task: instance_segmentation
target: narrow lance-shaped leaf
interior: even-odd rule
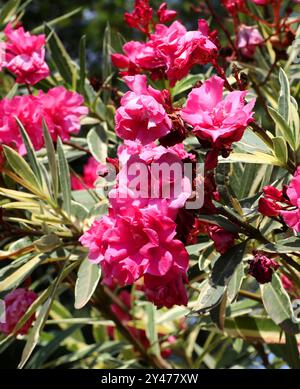
[[[28,164],[23,157],[22,157],[14,150],[8,146],[4,145],[3,146],[4,152],[8,162],[13,170],[17,174],[30,184],[32,186],[37,189],[39,188],[39,184],[32,170]]]
[[[63,207],[69,216],[71,212],[71,190],[70,173],[68,163],[65,156],[62,142],[60,138],[59,137],[57,141],[58,163],[58,167],[60,184],[63,201]]]
[[[55,149],[53,143],[49,130],[46,123],[44,119],[43,120],[43,132],[48,159],[48,163],[50,171],[52,183],[53,193],[54,200],[57,201],[58,193],[59,182],[58,175],[58,169],[57,165]]]
[[[279,76],[280,86],[281,86],[279,99],[278,104],[279,111],[280,115],[284,118],[287,123],[289,123],[290,101],[290,87],[288,78],[286,74],[282,68],[280,68],[279,72]]]
[[[20,132],[27,152],[27,156],[30,163],[32,169],[40,184],[41,186],[42,184],[42,175],[38,161],[31,141],[22,123],[18,118],[19,117],[15,117],[15,119],[19,127]]]
[[[45,32],[47,39],[48,44],[51,54],[51,56],[57,69],[67,84],[71,86],[73,85],[74,77],[76,70],[74,65],[70,57],[66,51],[61,41],[55,32],[50,26],[46,24],[45,27]]]

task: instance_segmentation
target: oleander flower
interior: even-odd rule
[[[124,139],[139,141],[143,145],[150,143],[167,134],[171,128],[171,122],[162,104],[163,102],[162,96],[160,91],[156,90],[151,87],[147,87],[147,79],[145,75],[138,75],[125,77],[123,78],[132,91],[125,94],[121,101],[121,107],[117,110],[115,118],[116,122],[116,127],[115,129],[118,136]]]
[[[5,56],[1,66],[6,68],[16,76],[16,83],[33,85],[41,80],[49,76],[50,72],[48,66],[45,61],[45,49],[44,47],[46,42],[44,34],[35,36],[25,31],[23,27],[15,29],[12,28],[11,24],[8,24],[4,31],[6,37],[5,48]]]
[[[177,14],[178,13],[174,10],[168,10],[167,7],[167,3],[165,2],[161,4],[157,12],[157,14],[160,23],[166,23],[171,21],[176,18]]]
[[[126,12],[124,16],[125,21],[130,27],[135,28],[146,34],[148,34],[150,30],[150,26],[152,22],[153,16],[153,11],[149,4],[149,0],[135,0],[134,8],[132,13]]]
[[[141,210],[135,207],[128,208],[128,213],[120,215],[114,213],[111,208],[110,214],[94,222],[92,226],[79,240],[84,246],[89,248],[89,258],[92,262],[100,264],[104,274],[104,278],[103,282],[109,285],[116,279],[120,285],[128,285],[133,283],[146,274],[160,277],[168,273],[168,271],[174,267],[180,269],[183,273],[187,271],[188,263],[188,255],[182,242],[175,239],[176,231],[176,225],[174,221],[161,213],[160,209],[154,206]]]
[[[17,122],[15,118],[16,117],[21,121],[29,136],[35,149],[38,150],[43,146],[44,142],[42,134],[42,122],[43,108],[41,102],[37,97],[30,95],[24,95],[22,96],[15,96],[11,99],[7,98],[0,99],[0,143],[10,146],[18,150],[20,154],[24,155],[26,151],[21,135]]]
[[[194,134],[201,139],[210,142],[214,148],[222,148],[226,145],[230,145],[234,142],[239,141],[242,137],[245,130],[248,125],[253,119],[253,109],[255,102],[255,98],[247,104],[245,101],[246,91],[238,91],[230,92],[223,100],[223,90],[224,80],[217,76],[213,76],[200,87],[192,90],[188,96],[186,106],[181,111],[181,115],[184,121],[192,126]]]
[[[272,278],[273,272],[277,270],[279,267],[278,263],[271,258],[270,258],[266,255],[260,252],[255,251],[253,252],[254,256],[253,259],[249,261],[250,266],[249,270],[249,274],[253,276],[257,281],[258,283],[262,284],[266,283],[271,282]]]
[[[193,157],[185,151],[183,145],[178,145],[167,148],[153,144],[137,148],[131,143],[127,143],[119,148],[119,157],[122,162],[121,168],[117,180],[117,184],[111,191],[109,195],[110,203],[115,211],[119,213],[126,212],[132,206],[137,206],[141,209],[153,205],[159,207],[164,214],[175,220],[179,209],[184,207],[187,200],[191,195],[192,189],[190,178],[185,175],[183,159],[188,159],[192,160]]]
[[[286,191],[286,193],[290,201],[290,205],[294,208],[290,210],[281,210],[280,213],[284,220],[287,225],[291,228],[297,232],[300,232],[300,166],[298,166],[293,178],[290,183]]]
[[[43,115],[49,129],[51,136],[54,141],[60,136],[62,140],[69,140],[71,134],[77,134],[80,129],[80,119],[88,113],[88,108],[84,106],[84,99],[80,94],[68,90],[61,86],[50,89],[46,94],[42,91],[39,92],[38,97],[40,100],[43,107]]]
[[[222,2],[224,6],[227,10],[230,13],[234,15],[238,13],[239,12],[243,12],[245,8],[245,1],[243,0],[222,0]]]
[[[90,157],[85,165],[84,164],[83,171],[82,182],[75,175],[71,176],[71,182],[73,191],[74,190],[79,190],[89,188],[94,188],[95,181],[97,180],[98,176],[98,170],[99,170],[101,166],[99,162],[94,158]]]
[[[148,274],[144,275],[145,293],[148,300],[152,302],[159,307],[164,307],[171,308],[175,305],[182,305],[186,306],[188,302],[187,292],[185,286],[188,282],[186,272],[179,271],[176,267],[173,267],[167,274],[162,277],[159,277]]]
[[[150,72],[152,79],[166,78],[170,81],[170,85],[174,86],[176,82],[186,76],[192,67],[196,64],[203,65],[214,61],[217,57],[218,53],[218,49],[213,39],[210,34],[206,21],[200,20],[197,31],[188,31],[180,22],[176,21],[169,26],[162,24],[157,24],[154,33],[150,34],[149,39],[144,43],[132,41],[127,43],[123,46],[124,55],[120,54],[113,54],[112,59],[114,65],[123,70],[123,74],[137,74],[145,71]]]
[[[6,295],[4,299],[5,307],[5,323],[0,323],[0,331],[7,335],[12,333],[20,319],[21,319],[28,309],[36,299],[37,297],[35,292],[20,288],[13,291]],[[27,334],[35,318],[34,313],[23,326],[16,332],[23,335]]]
[[[264,40],[257,28],[256,28],[252,26],[241,25],[239,29],[238,35],[237,40],[238,38],[237,46],[240,50],[243,55],[250,58],[254,56],[257,47],[261,45],[264,41]]]
[[[47,93],[40,91],[38,96],[31,95],[15,96],[11,99],[5,98],[0,101],[0,143],[8,145],[15,148],[23,155],[27,152],[26,151],[15,117],[19,119],[23,125],[29,136],[35,149],[38,150],[44,146],[44,142],[42,126],[42,119],[44,118],[46,122],[53,140],[56,141],[58,136],[67,141],[72,133],[78,133],[80,126],[80,118],[88,112],[87,108],[83,106],[83,97],[76,93],[68,91],[63,87],[56,87],[47,91]]]

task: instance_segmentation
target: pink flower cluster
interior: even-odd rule
[[[82,96],[74,92],[69,91],[61,86],[50,89],[47,93],[40,91],[37,96],[31,95],[16,96],[11,99],[5,98],[0,101],[0,143],[12,146],[18,150],[21,154],[25,154],[25,149],[15,116],[21,121],[31,140],[35,149],[37,150],[43,147],[44,143],[42,127],[42,120],[44,117],[54,142],[59,135],[63,140],[68,140],[71,134],[75,134],[79,132],[80,128],[80,118],[88,112],[87,108],[83,106],[84,101]]]
[[[170,81],[170,85],[174,86],[177,81],[187,76],[191,68],[196,64],[203,65],[215,61],[218,54],[218,48],[215,39],[215,35],[210,33],[206,21],[200,19],[198,31],[187,31],[185,27],[178,21],[173,22],[169,27],[163,24],[157,24],[153,33],[149,35],[148,40],[144,43],[137,41],[130,41],[123,46],[123,50],[124,54],[112,54],[112,61],[116,67],[123,70],[123,75],[133,75],[144,72],[150,73],[151,77],[154,79],[164,78]]]
[[[50,72],[48,66],[45,61],[45,49],[44,47],[46,42],[44,34],[35,36],[25,31],[23,27],[13,29],[10,23],[5,28],[4,32],[6,40],[2,49],[3,58],[1,58],[0,69],[5,68],[7,69],[16,76],[16,82],[22,84],[34,85],[41,80],[49,76]]]
[[[90,260],[101,265],[104,276],[103,282],[112,285],[116,279],[120,285],[129,285],[144,277],[145,290],[146,296],[158,306],[171,306],[175,304],[188,304],[184,285],[187,281],[188,255],[182,242],[176,238],[176,217],[179,209],[183,207],[191,192],[190,182],[183,176],[175,180],[173,176],[162,176],[152,171],[153,163],[171,165],[176,164],[182,168],[182,160],[193,157],[185,152],[183,144],[170,147],[157,146],[153,141],[166,133],[171,128],[171,123],[163,107],[160,92],[151,88],[147,88],[145,76],[139,75],[133,77],[127,77],[126,82],[133,91],[125,95],[116,114],[116,124],[117,132],[125,141],[117,153],[121,164],[116,185],[109,194],[111,208],[108,215],[94,222],[92,226],[80,239],[81,243],[88,248]],[[145,184],[136,188],[136,169],[140,169]],[[151,182],[155,184],[157,194],[153,197]],[[170,190],[168,198],[163,194],[166,185]]]
[[[286,224],[295,231],[299,233],[300,231],[300,166],[298,166],[292,179],[288,187],[284,187],[283,191],[271,186],[264,187],[263,192],[264,196],[259,200],[259,206],[258,208],[259,212],[266,216],[272,217],[281,216]]]
[[[17,324],[37,297],[36,293],[27,290],[22,288],[20,288],[13,291],[6,295],[4,299],[5,307],[5,323],[0,323],[0,332],[3,332],[5,334],[9,334],[13,332]],[[35,318],[35,315],[32,315],[24,325],[19,329],[17,333],[22,335],[27,334]]]

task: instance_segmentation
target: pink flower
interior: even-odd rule
[[[275,1],[273,0],[250,0],[257,5],[267,5]]]
[[[166,135],[171,130],[171,122],[162,104],[163,102],[161,92],[150,87],[147,87],[147,78],[143,75],[139,75],[132,77],[124,77],[125,81],[132,91],[125,94],[121,101],[121,106],[116,113],[116,131],[117,135],[124,139],[135,140],[139,141],[144,145],[152,142],[162,136]]]
[[[155,33],[151,35],[150,41],[153,45],[158,56],[162,60],[166,75],[172,87],[177,81],[185,77],[189,72],[193,65],[197,64],[201,65],[209,63],[215,60],[218,53],[217,46],[211,40],[208,35],[208,27],[206,28],[200,20],[199,23],[199,31],[186,31],[185,27],[179,22],[175,21],[170,27],[160,24],[156,26]],[[204,22],[206,26],[208,25]]]
[[[52,137],[54,141],[60,136],[62,140],[69,140],[71,134],[77,134],[80,129],[80,119],[88,113],[88,107],[83,106],[84,100],[82,96],[75,92],[69,91],[61,86],[50,89],[47,93],[40,91],[38,97],[40,100],[43,107],[43,114]]]
[[[262,215],[270,217],[275,217],[279,215],[281,210],[281,206],[275,201],[263,197],[259,199],[258,210]]]
[[[176,18],[177,14],[178,13],[174,10],[168,10],[167,7],[167,3],[165,2],[161,4],[157,12],[157,15],[159,19],[160,23],[164,23],[169,22]]]
[[[238,13],[239,12],[244,12],[245,2],[244,0],[222,0],[222,3],[229,13],[234,14]]]
[[[257,281],[258,283],[262,284],[266,283],[271,282],[273,273],[275,271],[279,268],[279,265],[272,259],[260,252],[255,251],[253,252],[254,256],[253,259],[249,262],[250,266],[249,270],[249,274],[253,276]]]
[[[116,215],[111,210],[109,215],[95,222],[92,227],[79,239],[84,246],[89,248],[89,259],[95,263],[100,263],[104,274],[104,283],[111,284],[115,278],[122,285],[126,285],[131,284],[144,275],[149,274],[155,276],[163,276],[174,266],[183,272],[187,272],[188,262],[188,255],[183,244],[179,241],[175,239],[176,231],[176,225],[173,220],[161,214],[160,210],[153,206],[142,210],[134,207],[128,208],[128,214]]]
[[[88,112],[87,108],[83,106],[83,97],[76,93],[68,91],[63,87],[56,87],[45,93],[40,91],[38,96],[28,95],[16,96],[11,99],[5,98],[0,101],[0,143],[12,146],[18,150],[21,154],[25,154],[26,150],[15,118],[16,117],[21,121],[30,138],[35,149],[38,150],[43,147],[44,143],[42,125],[42,119],[45,119],[51,134],[53,140],[56,141],[58,135],[64,140],[68,140],[71,133],[77,133],[80,128],[80,118]]]
[[[88,158],[88,162],[84,165],[83,170],[83,175],[82,179],[83,183],[75,176],[71,176],[72,189],[75,190],[79,190],[89,188],[94,188],[94,184],[98,177],[98,171],[100,167],[100,165],[98,161],[97,161],[92,157]]]
[[[33,85],[45,78],[50,74],[48,66],[45,61],[45,51],[44,47],[46,42],[44,34],[35,36],[30,34],[29,32],[25,32],[23,27],[20,27],[14,30],[10,23],[5,27],[4,33],[7,39],[5,50],[5,59],[1,66],[5,67],[17,77],[15,82],[22,84],[28,84]]]
[[[209,236],[214,242],[215,247],[218,252],[222,254],[224,254],[228,249],[234,245],[234,242],[237,237],[237,234],[229,231],[227,231],[223,228],[216,225],[208,225],[207,227],[207,231]]]
[[[280,213],[284,220],[286,224],[297,232],[300,232],[300,166],[298,166],[293,178],[290,183],[288,187],[286,192],[291,204],[294,208],[293,210],[281,211]]]
[[[186,274],[179,271],[175,268],[172,268],[165,276],[161,277],[146,274],[144,278],[145,288],[145,293],[149,301],[153,302],[156,306],[160,307],[164,306],[171,309],[174,305],[182,305],[186,306],[188,302],[187,293],[184,285],[188,283]]]
[[[149,4],[149,0],[135,0],[134,10],[133,10],[132,14],[126,12],[124,16],[125,21],[130,27],[135,28],[146,34],[150,33],[149,32],[151,22],[152,24],[153,11]]]
[[[16,117],[21,121],[31,140],[35,149],[38,150],[43,146],[44,142],[42,134],[42,121],[43,109],[40,101],[37,97],[30,95],[26,95],[22,96],[16,96],[11,99],[5,98],[0,101],[0,143],[5,144],[17,149],[22,156],[26,151],[15,117]]]
[[[12,333],[20,319],[21,319],[28,309],[36,299],[37,295],[33,292],[25,289],[20,288],[13,291],[6,295],[4,299],[5,307],[5,323],[0,324],[0,331],[7,335]],[[17,333],[23,335],[27,334],[35,318],[34,313]]]
[[[225,145],[230,145],[234,142],[240,140],[247,126],[253,119],[253,109],[255,102],[254,98],[250,103],[246,104],[244,100],[247,93],[246,91],[241,92],[237,91],[231,92],[222,100],[224,80],[217,76],[213,76],[200,87],[192,90],[189,95],[187,100],[186,107],[182,109],[181,113],[182,119],[195,128],[192,129],[196,136],[203,140],[209,141],[214,147],[221,148]]]
[[[182,159],[189,158],[189,154],[185,152],[184,147],[179,145],[168,148],[151,144],[137,150],[130,148],[126,150],[126,145],[121,147],[120,158],[124,163],[120,170],[117,180],[117,186],[111,190],[109,196],[111,205],[116,212],[120,213],[127,212],[130,207],[135,206],[140,208],[145,208],[150,205],[158,207],[163,214],[175,220],[179,208],[183,208],[187,200],[191,195],[192,191],[190,179],[184,175],[184,167]],[[137,179],[140,181],[137,187]]]
[[[246,57],[250,57],[250,58],[254,56],[257,46],[259,46],[264,42],[263,38],[260,33],[257,29],[251,26],[241,25],[239,30],[238,37],[238,43],[237,47],[241,50],[242,54]]]
[[[198,64],[202,65],[214,61],[218,54],[218,49],[211,36],[206,22],[200,19],[198,31],[187,31],[185,27],[178,21],[173,22],[169,27],[163,24],[157,24],[154,32],[145,43],[131,41],[127,43],[123,47],[124,55],[115,54],[111,57],[113,62],[118,68],[126,70],[121,74],[136,74],[145,71],[150,72],[153,79],[166,78],[170,80],[170,85],[174,86],[176,82],[187,75],[193,65]]]

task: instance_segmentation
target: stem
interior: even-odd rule
[[[216,22],[225,34],[231,46],[235,53],[237,52],[236,47],[231,37],[229,32],[225,27],[220,19],[216,13],[210,1],[211,0],[206,0],[205,2],[208,8],[211,13],[212,17],[214,18]]]

